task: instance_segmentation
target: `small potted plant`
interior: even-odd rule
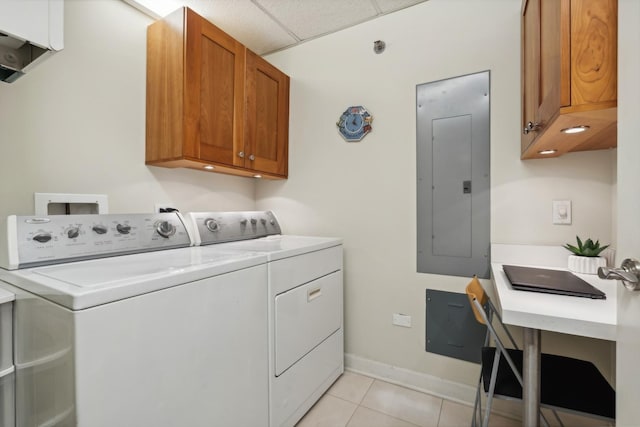
[[[574,254],[569,255],[568,263],[568,267],[570,271],[578,273],[591,274],[596,274],[599,267],[603,267],[607,265],[607,259],[599,254],[610,246],[608,245],[601,246],[597,239],[594,244],[592,239],[588,238],[584,242],[576,235],[577,245],[565,244],[564,247]]]

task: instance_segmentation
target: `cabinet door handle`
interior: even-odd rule
[[[523,134],[527,135],[529,132],[536,131],[540,129],[540,123],[536,123],[529,121],[523,130]]]
[[[245,153],[242,151],[241,151],[238,153],[238,157],[243,158],[245,157]]]
[[[252,153],[249,157],[250,162],[251,161],[254,161],[255,159],[255,157]]]

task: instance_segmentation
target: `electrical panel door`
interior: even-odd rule
[[[489,71],[418,85],[417,92],[417,272],[460,276],[488,278],[490,267],[490,176],[490,136]]]

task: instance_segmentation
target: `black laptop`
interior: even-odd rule
[[[536,268],[510,265],[503,265],[503,270],[511,283],[513,289],[527,291],[557,294],[590,298],[595,299],[606,299],[605,293],[568,271]]]

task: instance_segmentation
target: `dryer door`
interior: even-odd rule
[[[342,315],[342,272],[338,271],[276,296],[275,301],[275,375],[278,376],[315,347],[341,327]]]

